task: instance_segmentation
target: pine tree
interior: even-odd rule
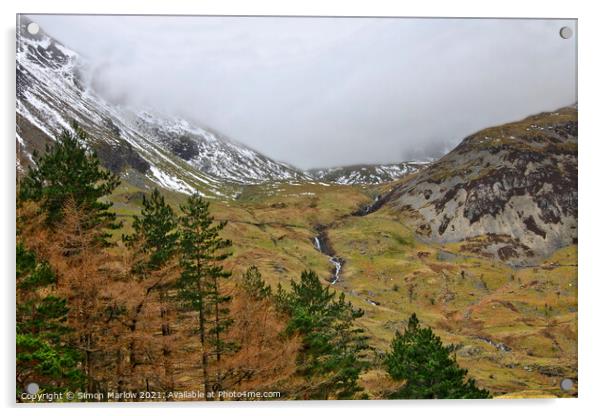
[[[467,370],[460,368],[454,357],[450,356],[454,349],[453,345],[444,346],[439,337],[435,335],[430,327],[422,328],[415,313],[411,315],[407,328],[403,334],[397,333],[391,345],[391,351],[386,355],[385,362],[389,375],[395,380],[405,381],[404,386],[389,397],[395,399],[469,399],[490,398],[488,390],[479,389],[471,377],[466,380]]]
[[[254,300],[259,301],[270,297],[272,293],[270,285],[267,285],[263,279],[261,274],[256,266],[250,266],[242,276],[241,286],[244,291]]]
[[[183,215],[180,220],[180,263],[182,271],[179,281],[179,297],[187,306],[198,314],[198,332],[202,350],[202,366],[205,397],[209,395],[212,385],[214,390],[220,390],[224,381],[220,366],[222,356],[234,350],[234,346],[224,337],[232,323],[227,306],[231,299],[229,295],[224,294],[220,282],[232,274],[224,269],[222,263],[231,253],[223,251],[231,246],[231,241],[219,237],[227,222],[215,222],[209,211],[209,204],[198,194],[193,194],[181,208]],[[214,376],[210,375],[210,360],[214,361]]]
[[[292,292],[286,294],[280,286],[276,296],[279,305],[290,317],[287,329],[289,334],[299,333],[302,337],[302,347],[298,355],[298,373],[305,377],[308,383],[302,394],[302,398],[325,399],[332,395],[338,398],[351,398],[362,389],[357,384],[358,376],[366,366],[363,353],[367,348],[366,339],[362,330],[354,326],[354,321],[363,315],[363,311],[352,307],[343,294],[336,298],[336,293],[322,285],[317,275],[312,271],[303,271],[300,282],[291,281]]]
[[[118,228],[119,225],[115,222],[115,214],[109,211],[112,203],[104,200],[119,184],[119,178],[109,171],[102,168],[99,160],[95,153],[87,149],[84,144],[90,141],[85,131],[74,122],[72,133],[65,129],[55,142],[47,146],[45,154],[41,156],[34,152],[35,163],[21,182],[19,192],[19,200],[32,200],[39,203],[45,215],[48,225],[54,226],[62,219],[63,209],[68,200],[73,200],[78,208],[94,214],[90,216],[90,224],[86,224],[87,227],[94,227],[100,224],[108,230]],[[109,234],[103,234],[102,238],[106,240]]]
[[[113,314],[106,315],[107,307],[111,302],[107,294],[109,280],[107,271],[110,255],[105,249],[109,244],[110,232],[121,225],[115,222],[116,214],[110,211],[112,204],[106,200],[119,183],[119,178],[101,167],[99,159],[94,152],[87,149],[88,135],[75,123],[72,132],[64,131],[55,142],[47,146],[44,156],[34,155],[35,162],[21,182],[18,193],[17,208],[26,212],[21,221],[24,241],[57,272],[56,293],[68,302],[67,324],[73,329],[68,341],[82,356],[81,369],[85,378],[87,391],[93,392],[108,384],[114,366],[109,357],[113,357],[114,336],[109,337],[107,327]]]
[[[144,194],[142,202],[143,206],[140,216],[135,216],[132,227],[134,231],[132,235],[124,237],[126,245],[140,252],[141,258],[133,266],[133,272],[143,277],[150,271],[157,270],[173,257],[177,248],[178,237],[177,228],[177,219],[171,207],[167,204],[157,188],[154,188],[149,199]]]
[[[16,252],[17,303],[16,326],[16,363],[17,397],[19,397],[20,389],[29,382],[36,382],[44,392],[54,392],[79,389],[82,385],[83,375],[77,366],[81,358],[77,351],[69,346],[65,341],[65,337],[71,330],[65,323],[68,311],[66,300],[45,292],[56,282],[56,276],[47,262],[39,261],[33,252],[28,250],[19,241]]]
[[[140,215],[134,217],[133,226],[133,234],[122,238],[132,253],[133,260],[132,271],[134,275],[143,280],[151,280],[143,290],[141,298],[130,311],[130,317],[127,325],[130,331],[128,346],[130,367],[133,369],[138,363],[136,352],[136,332],[140,316],[146,303],[152,302],[154,292],[158,292],[159,300],[159,310],[163,343],[162,351],[164,368],[169,385],[172,385],[171,356],[171,348],[167,337],[171,334],[169,318],[169,290],[173,283],[169,279],[169,272],[172,267],[171,261],[176,254],[178,241],[177,218],[172,209],[165,201],[159,190],[155,188],[148,199],[144,194],[142,203],[143,207]]]

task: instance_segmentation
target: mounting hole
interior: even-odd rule
[[[30,383],[26,386],[26,392],[30,394],[36,394],[39,392],[40,388],[38,384],[34,382]]]
[[[573,382],[571,379],[565,378],[567,379],[563,379],[560,384],[561,389],[567,391],[572,389],[573,387]]]
[[[27,29],[28,33],[32,35],[36,35],[39,32],[40,28],[38,24],[33,22],[27,25]]]
[[[561,28],[559,33],[562,39],[567,39],[571,38],[573,34],[573,30],[570,27],[566,26]]]

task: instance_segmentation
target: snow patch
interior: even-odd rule
[[[165,188],[191,195],[197,192],[202,196],[207,197],[200,192],[199,192],[189,185],[180,179],[176,177],[170,175],[162,171],[155,166],[151,166],[150,169],[152,174],[159,184]]]

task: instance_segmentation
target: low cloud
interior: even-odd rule
[[[87,58],[91,85],[110,101],[135,106],[150,106],[164,112],[176,114],[213,128],[276,159],[304,168],[364,163],[386,163],[440,156],[469,134],[482,128],[576,102],[576,39],[564,40],[557,34],[562,26],[576,27],[574,21],[550,20],[318,18],[275,18],[84,16],[32,15],[47,32]]]

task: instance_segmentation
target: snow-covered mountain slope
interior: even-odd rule
[[[404,162],[397,164],[369,165],[357,165],[331,168],[321,169],[315,169],[308,171],[316,180],[327,182],[332,182],[344,185],[369,184],[378,184],[393,181],[402,177],[408,174],[413,173],[428,165],[431,162],[412,161],[410,162]]]
[[[92,139],[90,146],[95,149],[105,166],[120,173],[125,180],[144,187],[154,184],[177,191],[187,193],[198,191],[208,196],[229,196],[238,185],[260,183],[270,181],[294,181],[311,179],[306,174],[286,164],[277,162],[243,145],[230,140],[207,128],[193,125],[184,119],[159,115],[151,111],[137,111],[110,104],[85,85],[82,75],[85,71],[85,61],[80,55],[49,36],[41,30],[35,35],[29,34],[25,27],[32,21],[22,16],[17,27],[17,135],[18,149],[17,168],[21,169],[31,161],[31,154],[34,149],[42,150],[47,142],[54,139],[63,129],[71,130],[71,121],[76,121],[89,132]]]

